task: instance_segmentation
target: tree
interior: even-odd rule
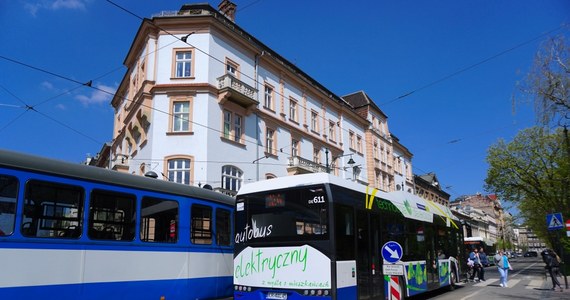
[[[546,215],[555,212],[561,212],[566,216],[570,216],[570,204],[567,197],[570,183],[570,159],[566,153],[564,145],[565,139],[561,133],[564,129],[560,128],[552,132],[543,127],[533,127],[519,132],[512,142],[508,143],[502,140],[488,149],[487,161],[489,165],[485,182],[485,189],[493,192],[503,199],[516,203],[527,225],[541,237],[550,241],[553,247],[555,241],[553,237],[549,237],[545,221]]]
[[[525,81],[521,87],[522,95],[518,98],[519,102],[526,102],[529,100],[533,102],[538,122],[543,125],[567,125],[570,120],[570,47],[563,36],[557,36],[546,41],[535,55],[534,64]]]

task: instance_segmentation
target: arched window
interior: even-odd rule
[[[241,187],[243,180],[243,171],[235,166],[230,165],[226,165],[222,167],[222,189],[234,191],[238,191]]]

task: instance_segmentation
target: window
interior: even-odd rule
[[[357,135],[356,140],[356,149],[358,153],[362,153],[362,140],[361,136]]]
[[[265,84],[264,103],[264,107],[268,109],[273,110],[273,105],[274,91],[273,87],[267,84]]]
[[[376,141],[374,141],[373,148],[373,155],[374,159],[379,159],[378,142]]]
[[[266,147],[265,152],[269,154],[275,154],[275,143],[276,145],[275,136],[275,132],[274,130],[270,128],[266,128]]]
[[[292,157],[299,156],[299,141],[295,139],[292,139],[291,142],[291,155]]]
[[[175,77],[178,78],[187,78],[192,76],[192,54],[193,54],[191,50],[186,50],[182,51],[176,51],[175,54]]]
[[[239,65],[236,63],[228,59],[226,59],[226,73],[231,75],[237,78],[239,77]]]
[[[224,110],[223,138],[231,140],[240,143],[242,142],[243,124],[243,117],[228,110]]]
[[[84,195],[84,191],[81,187],[42,181],[32,180],[27,183],[25,196],[21,229],[23,235],[28,237],[69,238],[79,238],[82,230],[82,222]]]
[[[172,126],[172,132],[186,132],[190,130],[190,109],[189,111],[190,103],[187,101],[174,101],[172,109],[173,113],[172,114],[173,121]]]
[[[355,136],[354,132],[350,131],[349,132],[349,148],[352,149],[356,149],[355,146]]]
[[[318,127],[318,113],[315,111],[311,111],[311,130],[314,132],[318,132],[319,128]]]
[[[114,240],[133,241],[135,234],[136,198],[134,195],[100,190],[94,190],[91,195],[89,211],[89,221],[88,234],[89,238],[99,240]]]
[[[242,118],[241,116],[236,114],[234,120],[234,141],[239,142],[241,141],[242,133]]]
[[[313,151],[313,162],[319,164],[321,163],[321,153],[320,148],[314,148]]]
[[[143,197],[141,203],[141,220],[140,237],[142,241],[147,242],[172,243],[177,243],[178,238],[179,205],[177,201],[147,197]]]
[[[191,208],[191,242],[194,244],[212,244],[212,208],[207,206],[199,205],[194,204]]]
[[[222,189],[227,190],[235,191],[237,192],[241,187],[243,179],[243,171],[236,167],[231,165],[227,165],[222,167]]]
[[[290,99],[289,112],[289,116],[290,120],[297,122],[298,122],[297,109],[297,103],[294,99]]]
[[[190,184],[190,169],[191,159],[171,159],[167,161],[168,169],[167,171],[168,175],[168,180],[171,181],[184,184]]]
[[[16,212],[17,194],[18,194],[19,182],[15,177],[3,175],[0,175],[0,236],[10,235],[14,232],[14,228]]]
[[[225,110],[224,113],[224,123],[223,134],[224,138],[229,139],[230,139],[231,132],[232,126],[232,112]]]
[[[229,246],[231,243],[231,224],[230,211],[225,209],[218,208],[216,211],[216,241],[217,245],[224,246]]]
[[[336,140],[336,123],[333,121],[329,121],[329,140],[334,141]]]

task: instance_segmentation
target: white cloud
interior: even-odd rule
[[[51,82],[45,81],[40,84],[42,88],[43,88],[47,90],[54,90],[54,86]]]
[[[79,95],[75,96],[75,99],[78,100],[86,106],[93,104],[97,104],[110,103],[112,96],[116,91],[116,87],[112,87],[99,84],[93,86],[97,89],[93,89],[90,95]]]
[[[45,9],[46,10],[56,11],[65,9],[72,10],[86,10],[86,5],[93,0],[35,0],[24,3],[24,8],[30,12],[34,16],[36,16],[39,10]]]

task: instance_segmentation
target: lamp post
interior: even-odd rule
[[[326,172],[329,173],[330,173],[331,170],[331,166],[334,166],[336,160],[339,158],[347,156],[351,156],[347,164],[351,166],[355,164],[355,162],[352,158],[353,153],[344,154],[335,156],[334,155],[331,159],[331,163],[329,164],[328,156],[329,152],[329,150],[327,149],[325,150],[326,158]]]

